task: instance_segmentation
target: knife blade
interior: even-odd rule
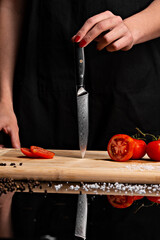
[[[85,89],[84,83],[85,67],[85,63],[84,48],[80,48],[78,44],[75,44],[75,48],[76,66],[76,75],[77,95],[77,109],[78,123],[79,141],[79,145],[81,153],[81,157],[84,158],[87,147],[88,139],[88,135],[89,121],[88,123],[89,113],[88,104],[89,98],[89,94]]]
[[[80,194],[78,197],[77,212],[76,219],[75,232],[75,236],[83,239],[86,239],[87,222],[88,210],[88,206],[87,195],[85,194]]]

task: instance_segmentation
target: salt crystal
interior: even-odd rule
[[[57,192],[63,185],[64,184],[59,184],[54,186]]]
[[[76,185],[74,189],[77,191],[78,189],[79,191],[80,186]]]
[[[72,190],[74,189],[74,186],[72,185],[68,188]]]
[[[139,192],[137,193],[141,194],[145,194],[147,192],[144,190],[139,190]]]

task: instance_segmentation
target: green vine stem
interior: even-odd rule
[[[155,141],[160,140],[160,136],[156,137],[155,135],[147,133],[143,133],[140,129],[136,127],[136,129],[140,135],[141,135],[145,138],[148,136],[152,137],[153,141]]]

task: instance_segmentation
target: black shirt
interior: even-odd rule
[[[20,138],[22,146],[37,145],[50,148],[78,149],[78,131],[77,124],[76,91],[74,52],[73,44],[71,38],[80,28],[89,17],[107,10],[111,11],[115,14],[125,18],[139,12],[150,4],[151,0],[132,1],[124,0],[101,0],[97,1],[85,0],[78,1],[70,0],[35,0],[28,2],[17,63],[14,82],[15,92],[14,104],[20,130]],[[94,41],[85,48],[86,67],[85,80],[87,89],[89,93],[89,134],[88,149],[106,149],[107,143],[111,136],[118,133],[125,133],[131,135],[135,133],[135,128],[138,127],[144,131],[156,134],[160,134],[160,107],[159,109],[160,96],[159,92],[160,86],[160,38],[142,44],[136,45],[130,50],[126,52],[122,51],[111,53],[105,50],[99,51],[96,48],[96,44]]]
[[[34,0],[27,2],[26,16],[25,16],[20,47],[17,62],[14,81],[14,106],[20,129],[21,146],[26,147],[32,145],[36,145],[49,148],[78,149],[78,136],[76,104],[76,88],[73,44],[70,39],[90,16],[109,10],[123,18],[130,16],[142,10],[150,4],[152,0],[49,0]],[[100,51],[96,50],[96,43],[92,42],[85,48],[86,66],[86,73],[85,77],[86,87],[89,93],[89,136],[88,149],[106,149],[108,141],[112,135],[119,133],[126,133],[130,135],[135,133],[135,126],[146,132],[160,134],[160,110],[159,106],[160,98],[160,39],[159,38],[135,46],[130,50],[126,52],[121,51],[110,53],[105,50]],[[61,196],[51,195],[45,199],[40,195],[26,195],[21,193],[14,196],[13,211],[14,223],[17,227],[17,235],[24,235],[28,240],[35,230],[35,236],[51,233],[57,231],[57,235],[63,235],[66,240],[68,231],[73,238],[74,233],[76,204],[75,205],[76,196]],[[137,211],[143,202],[136,203],[127,209],[115,209],[110,206],[105,196],[97,196],[94,201],[89,196],[89,216],[87,232],[88,239],[99,239],[99,235],[106,236],[111,232],[115,238],[120,236],[124,239],[158,239],[159,233],[159,208],[155,206],[151,208],[143,208]],[[53,201],[59,203],[65,197],[60,209],[52,205]],[[20,224],[23,231],[19,230]]]

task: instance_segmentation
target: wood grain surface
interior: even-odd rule
[[[87,151],[84,159],[81,159],[80,151],[66,150],[50,150],[55,152],[55,157],[52,159],[34,159],[28,158],[23,155],[20,150],[12,149],[4,149],[0,151],[0,177],[12,178],[16,180],[32,179],[42,181],[71,182],[111,182],[128,183],[151,184],[160,184],[160,162],[151,161],[146,157],[142,160],[130,160],[127,162],[116,162],[111,160],[108,156],[107,151]],[[4,162],[6,166],[1,166]]]

